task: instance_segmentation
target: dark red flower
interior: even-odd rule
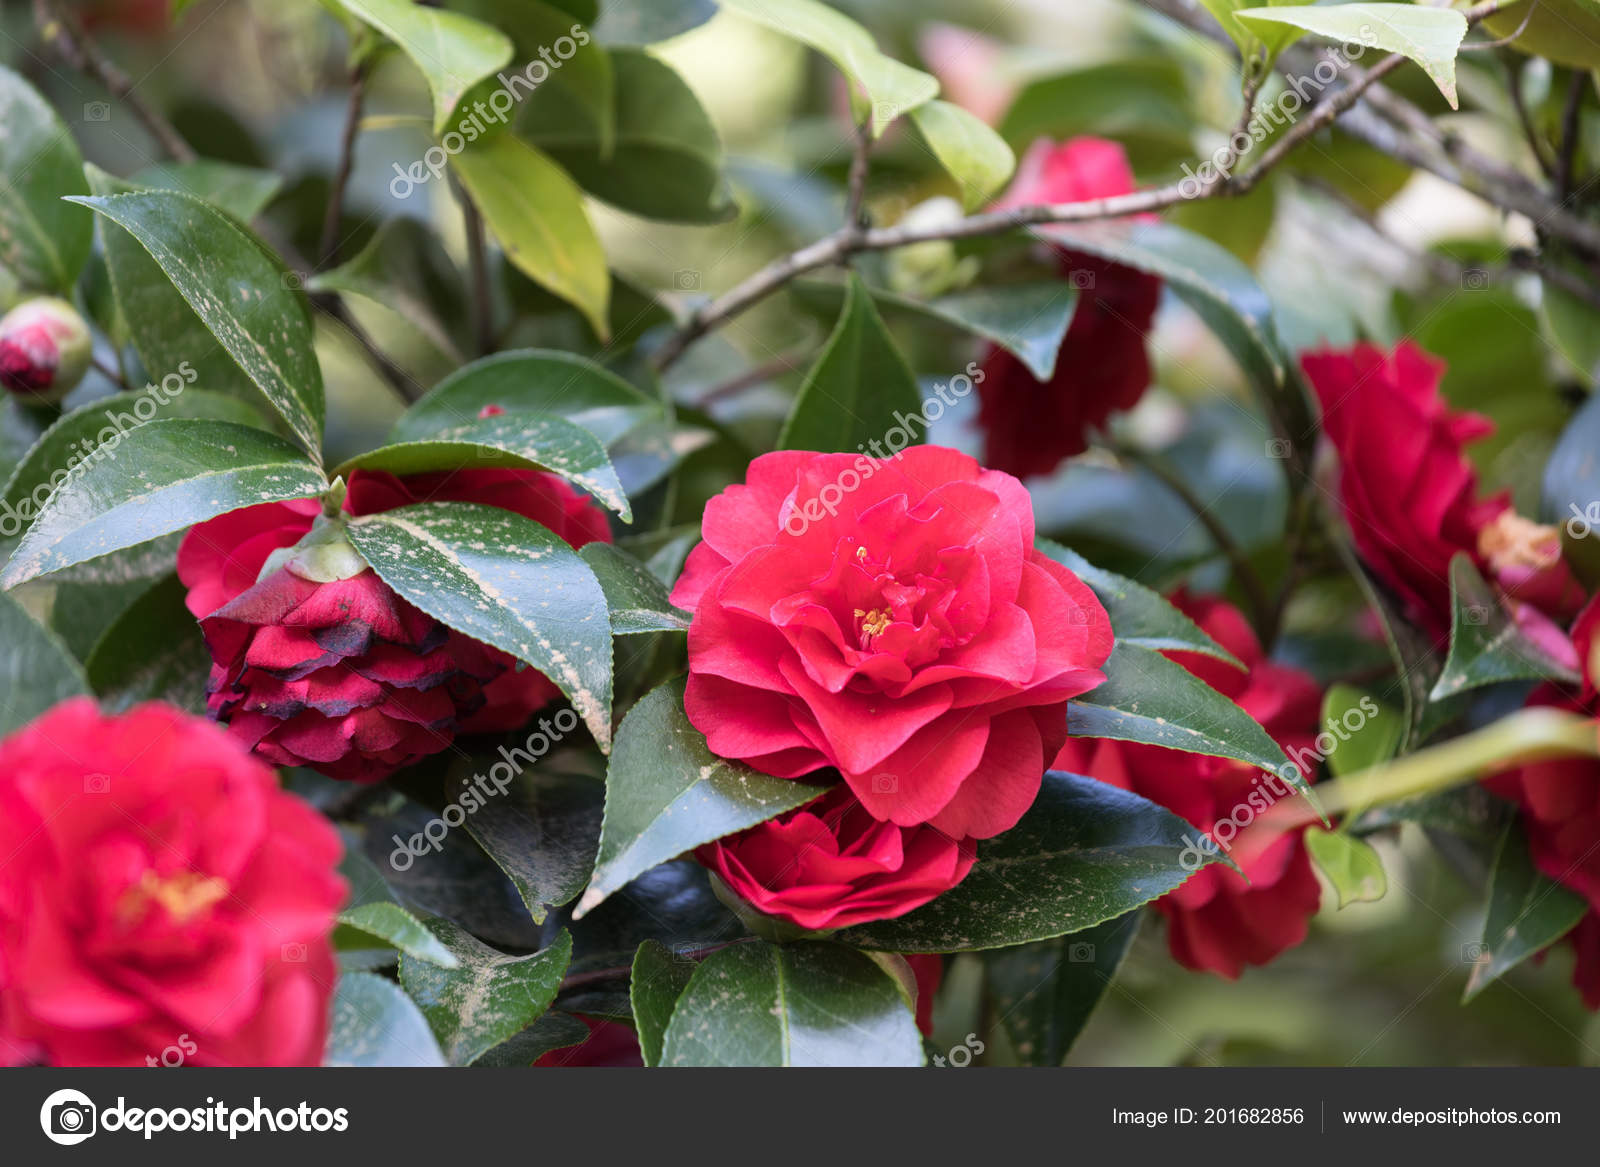
[[[871,816],[907,827],[928,822],[952,838],[989,837],[1013,826],[1036,797],[1047,762],[1066,737],[1066,702],[1100,683],[1112,640],[1109,620],[1094,594],[1071,573],[1035,550],[1032,500],[1019,482],[950,449],[916,446],[889,458],[787,451],[760,456],[749,466],[748,479],[709,501],[702,522],[704,541],[692,551],[671,598],[692,612],[686,711],[713,751],[783,778],[834,766]]]
[[[1038,381],[1018,359],[1003,348],[989,348],[982,360],[979,421],[986,434],[985,464],[1020,477],[1051,472],[1063,460],[1086,450],[1090,431],[1103,428],[1110,415],[1136,406],[1152,379],[1146,343],[1160,299],[1161,281],[1142,272],[1061,246],[1055,250],[1056,263],[1064,279],[1077,289],[1079,302],[1058,354],[1054,375],[1048,383]],[[1137,187],[1125,154],[1118,143],[1082,136],[1062,144],[1038,141],[1023,159],[1012,185],[995,209],[1046,203],[1076,202],[1131,193]]]
[[[1219,865],[1205,866],[1180,887],[1155,902],[1155,909],[1167,919],[1170,952],[1184,966],[1236,978],[1245,964],[1263,965],[1303,940],[1320,902],[1320,889],[1303,842],[1303,832],[1289,832],[1259,855],[1241,864],[1250,882]],[[1053,768],[1089,776],[1136,793],[1171,810],[1224,845],[1290,789],[1282,779],[1234,760],[1106,739],[1068,739]],[[1239,610],[1221,599],[1192,597],[1181,592],[1171,597],[1200,627],[1248,667],[1244,673],[1210,657],[1180,652],[1166,654],[1235,702],[1259,722],[1293,759],[1309,755],[1319,726],[1321,694],[1309,675],[1268,661]]]
[[[933,1015],[936,997],[943,980],[945,956],[933,954],[908,954],[904,958],[911,970],[915,981],[917,992],[915,1015],[919,1030],[925,1037],[932,1035],[934,1019]]]
[[[867,922],[895,918],[925,904],[965,879],[975,860],[975,841],[951,839],[929,825],[901,827],[874,819],[843,783],[797,810],[699,848],[695,856],[739,896],[761,912],[811,931],[837,929]]]
[[[0,1063],[145,1066],[177,1055],[196,1065],[313,1065],[321,1062],[337,970],[329,938],[346,889],[336,872],[342,845],[327,821],[278,787],[275,774],[214,725],[161,704],[147,704],[119,716],[103,716],[87,698],[63,703],[0,743],[0,939]]]
[[[640,1067],[644,1064],[637,1034],[631,1026],[621,1022],[578,1015],[578,1019],[589,1029],[589,1036],[580,1044],[547,1052],[532,1064],[537,1068],[580,1067]]]

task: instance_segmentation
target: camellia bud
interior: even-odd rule
[[[71,304],[57,298],[45,297],[26,300],[0,319],[0,385],[22,398],[40,402],[57,403],[81,381],[91,361],[92,343],[87,325]]]

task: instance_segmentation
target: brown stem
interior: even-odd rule
[[[465,226],[471,275],[473,324],[478,356],[484,356],[494,351],[496,342],[493,321],[493,308],[488,269],[486,232],[481,214],[465,188],[457,188]]]
[[[350,88],[337,165],[325,214],[318,253],[320,266],[326,267],[335,259],[339,244],[339,234],[346,188],[354,166],[354,147],[359,128],[366,91],[368,73],[364,64],[358,64],[351,69]]]

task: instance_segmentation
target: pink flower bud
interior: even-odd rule
[[[89,331],[83,319],[69,303],[58,298],[42,297],[25,301],[0,319],[0,384],[19,397],[38,402],[58,402],[82,380],[90,362],[92,347]]]

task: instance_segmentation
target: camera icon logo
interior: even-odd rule
[[[701,289],[702,285],[701,273],[697,270],[691,269],[682,269],[673,274],[673,287],[679,291],[697,291]]]
[[[111,783],[110,776],[101,772],[85,775],[84,782],[84,794],[104,794],[109,793]]]
[[[111,108],[108,102],[94,101],[85,104],[83,108],[83,121],[91,123],[101,123],[108,122],[111,117]]]
[[[40,1112],[41,1126],[46,1137],[60,1145],[77,1145],[97,1133],[97,1107],[86,1095],[76,1090],[62,1089],[52,1093],[45,1099]]]
[[[1491,275],[1486,269],[1470,268],[1461,272],[1461,285],[1464,290],[1480,290],[1487,289],[1491,283]]]
[[[876,794],[893,794],[899,791],[898,775],[887,773],[881,773],[871,776],[871,791]]]
[[[1076,290],[1093,290],[1096,286],[1096,271],[1089,269],[1076,269],[1069,272],[1069,285]]]

